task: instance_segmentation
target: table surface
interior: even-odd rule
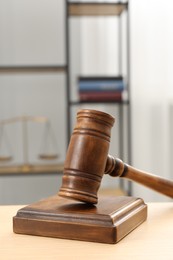
[[[9,259],[25,260],[26,259],[40,259],[44,260],[55,259],[53,260],[60,259],[60,260],[67,259],[74,260],[81,259],[99,259],[99,260],[103,259],[107,260],[114,259],[122,260],[120,259],[132,259],[136,260],[149,259],[173,260],[173,203],[167,202],[169,203],[148,203],[148,219],[117,244],[107,244],[87,242],[78,241],[53,238],[41,237],[25,235],[14,234],[12,226],[12,218],[22,206],[0,206],[0,259],[4,260]]]

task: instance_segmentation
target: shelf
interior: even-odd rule
[[[32,73],[47,73],[51,72],[55,73],[60,72],[66,72],[66,66],[64,65],[59,66],[57,65],[49,65],[45,66],[39,65],[18,65],[10,66],[6,65],[4,66],[0,66],[0,73]]]
[[[70,105],[74,105],[89,104],[103,104],[101,103],[108,104],[129,104],[129,100],[120,101],[116,101],[112,100],[113,101],[108,101],[104,100],[106,101],[72,101],[71,100]]]
[[[39,164],[29,164],[27,165],[23,164],[19,165],[3,166],[0,167],[0,176],[3,175],[10,175],[23,174],[21,175],[30,174],[37,174],[54,173],[62,173],[63,171],[63,165],[62,163],[60,164],[47,164],[43,165]]]
[[[121,2],[113,3],[103,3],[95,2],[97,3],[79,2],[74,2],[72,3],[68,3],[68,14],[71,16],[116,16],[121,15],[122,12],[127,9],[128,4],[126,3],[119,3]]]

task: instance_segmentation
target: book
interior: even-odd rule
[[[120,77],[79,77],[78,80],[78,85],[80,93],[82,91],[123,91],[125,87],[124,84],[123,78],[119,76]]]
[[[122,91],[94,91],[96,92],[92,91],[91,92],[89,91],[81,91],[83,92],[79,92],[79,97],[80,101],[122,101],[123,99]]]

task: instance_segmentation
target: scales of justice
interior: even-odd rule
[[[114,244],[118,242],[141,224],[147,219],[147,207],[142,198],[138,198],[127,196],[101,196],[98,198],[97,193],[101,184],[103,174],[105,174],[115,177],[126,178],[130,180],[144,185],[156,191],[173,198],[173,181],[139,170],[110,155],[109,154],[109,148],[111,132],[115,119],[110,115],[100,111],[84,109],[77,112],[77,120],[69,145],[64,166],[64,172],[62,180],[62,185],[58,193],[53,196],[34,203],[19,210],[13,220],[13,230],[15,233],[22,234],[52,237],[67,239],[71,239],[94,242],[98,242]]]
[[[13,118],[5,119],[0,121],[0,168],[2,173],[5,172],[30,172],[35,171],[35,172],[44,170],[44,165],[43,167],[30,163],[29,158],[29,123],[42,124],[43,135],[41,141],[40,153],[38,154],[38,158],[45,161],[55,160],[58,159],[57,148],[57,141],[52,128],[50,120],[46,117],[42,116],[21,116]],[[14,152],[12,148],[12,141],[9,137],[7,129],[9,125],[13,126],[17,124],[21,124],[22,133],[20,137],[22,141],[23,160],[22,164],[12,165],[11,167],[11,162],[14,158],[13,154]],[[45,166],[45,170],[49,169],[49,170],[53,169],[53,165],[49,164],[50,165]],[[57,166],[55,165],[54,169]]]

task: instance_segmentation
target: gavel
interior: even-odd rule
[[[77,113],[77,120],[70,141],[64,166],[64,172],[62,180],[62,185],[59,191],[59,196],[60,196],[92,204],[96,204],[98,201],[97,193],[100,186],[103,175],[106,174],[117,177],[125,178],[143,185],[163,194],[173,198],[173,181],[139,170],[108,154],[109,150],[111,131],[115,121],[115,118],[104,112],[95,110],[83,109]]]

